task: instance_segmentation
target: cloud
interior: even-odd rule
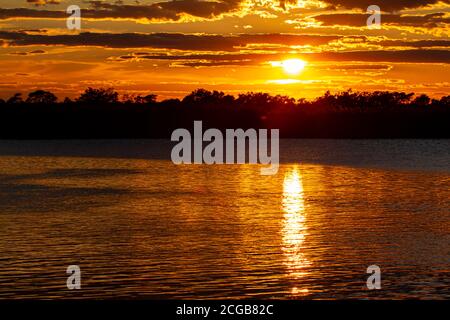
[[[51,4],[57,5],[55,4],[60,4],[61,1],[59,0],[27,0],[27,2],[31,4],[35,4],[37,6],[43,6],[48,4],[53,5]]]
[[[135,33],[90,33],[51,35],[38,33],[0,31],[0,42],[4,41],[9,47],[32,46],[85,46],[124,49],[136,49],[135,53],[126,54],[110,59],[114,61],[165,60],[186,66],[199,67],[226,65],[253,65],[275,60],[286,59],[290,57],[299,57],[308,61],[385,62],[450,63],[450,50],[442,50],[450,47],[450,40],[398,40],[379,37],[368,37],[362,36],[354,37],[330,35],[265,34],[210,35],[206,34],[158,33],[145,34]],[[308,53],[289,53],[291,45],[300,46],[320,46],[322,52]],[[265,52],[257,46],[253,52],[251,48],[255,44],[288,46],[284,53]],[[335,52],[336,43],[348,41],[352,44],[356,37],[359,50],[343,51]],[[182,51],[170,51],[166,54],[149,54],[145,48],[152,49],[177,50]],[[34,51],[25,54],[37,54],[42,52]],[[444,48],[439,50],[429,48]]]
[[[359,8],[365,10],[371,5],[375,4],[379,6],[382,11],[395,11],[407,8],[415,8],[432,4],[436,4],[440,1],[448,4],[450,1],[448,0],[378,0],[374,2],[373,0],[322,0],[326,3],[335,8],[343,7],[348,8]]]
[[[9,54],[12,55],[25,56],[29,55],[44,54],[47,52],[43,50],[32,50],[34,51],[26,52],[13,52]]]
[[[408,41],[400,40],[380,40],[382,41],[373,42],[373,44],[377,44],[382,46],[385,47],[407,47],[422,48],[439,47],[450,48],[450,40],[419,40],[411,41],[413,40]]]
[[[50,35],[42,33],[31,33],[23,31],[0,31],[0,41],[6,42],[10,46],[18,46],[41,45],[87,46],[113,48],[142,48],[196,51],[212,51],[237,52],[243,49],[250,51],[254,49],[262,52],[265,44],[272,52],[278,46],[282,46],[279,50],[291,51],[291,46],[320,46],[321,50],[326,50],[329,44],[332,48],[337,43],[357,43],[362,48],[367,47],[373,49],[373,45],[383,48],[391,47],[420,48],[435,47],[450,48],[450,40],[391,40],[384,38],[373,38],[362,36],[310,35],[284,34],[253,34],[219,35],[171,33],[152,33],[148,34],[134,33],[89,33],[54,35]],[[141,57],[146,55],[145,51],[140,53]]]
[[[415,50],[406,50],[392,51],[384,50],[362,51],[336,52],[307,53],[299,54],[266,54],[254,53],[232,54],[201,54],[179,55],[149,55],[139,57],[142,59],[157,60],[178,61],[188,63],[188,61],[199,62],[222,62],[227,63],[232,60],[236,66],[240,62],[250,65],[250,60],[254,65],[273,61],[294,58],[300,58],[307,61],[316,62],[333,62],[337,61],[342,62],[377,62],[410,63],[450,63],[450,51],[440,50],[413,49]]]
[[[142,19],[149,20],[169,20],[176,21],[181,19],[183,15],[187,14],[196,17],[210,19],[238,9],[242,0],[219,0],[215,1],[187,0],[169,0],[171,1],[158,2],[147,5],[130,5],[117,2],[112,4],[101,1],[88,1],[91,7],[82,10],[82,17],[90,19],[133,19],[138,20]],[[0,19],[21,18],[54,18],[63,19],[68,17],[64,11],[44,10],[37,10],[26,8],[0,9]],[[31,1],[37,5],[54,3],[54,1],[33,0]]]
[[[327,65],[323,66],[319,65],[314,65],[314,70],[324,70],[347,71],[373,71],[371,70],[380,71],[387,71],[392,69],[392,65],[378,64],[341,64],[339,65]],[[248,59],[244,60],[221,60],[217,61],[211,60],[206,60],[183,62],[176,62],[175,65],[178,65],[192,67],[205,67],[228,66],[249,66],[261,64],[261,61],[255,61]],[[133,56],[126,56],[127,59],[133,58]]]
[[[334,65],[328,66],[330,65],[322,66],[315,66],[316,69],[333,70],[339,71],[356,70],[388,70],[392,69],[392,65],[378,64],[342,64],[338,65]]]
[[[280,7],[284,10],[286,10],[287,6],[287,5],[292,4],[292,5],[296,5],[298,1],[296,0],[280,0],[279,3]]]
[[[238,51],[240,47],[255,43],[289,44],[292,45],[319,45],[328,43],[341,38],[340,36],[316,35],[271,34],[242,34],[234,36],[216,35],[199,35],[175,33],[154,33],[150,34],[128,33],[84,33],[73,35],[56,35],[30,34],[23,32],[14,32],[0,31],[0,39],[5,40],[12,46],[39,45],[93,46],[97,46],[113,48],[151,48],[208,51]]]
[[[437,50],[416,49],[412,50],[405,50],[391,51],[385,50],[363,51],[341,52],[328,52],[309,54],[304,55],[306,56],[310,56],[313,61],[355,61],[378,62],[384,62],[429,63],[450,63],[450,51],[444,50]]]
[[[382,24],[391,25],[396,25],[418,27],[433,28],[441,26],[445,24],[450,24],[450,18],[447,18],[444,13],[432,13],[434,14],[420,15],[410,15],[388,14],[382,15],[381,20]],[[368,14],[357,14],[347,13],[345,14],[323,14],[312,17],[316,20],[320,22],[325,26],[341,25],[358,27],[367,25]]]
[[[44,54],[47,52],[43,50],[35,50],[28,53],[31,54]]]
[[[5,8],[0,8],[0,19],[2,20],[14,18],[31,18],[62,19],[66,19],[67,15],[65,12],[61,11],[39,10],[37,10],[26,8],[13,8],[9,9]]]
[[[125,4],[121,1],[111,3],[95,0],[86,1],[91,7],[82,9],[82,16],[89,19],[123,19],[138,20],[161,21],[179,21],[184,15],[188,15],[203,19],[210,19],[221,16],[222,14],[239,11],[244,0],[173,0],[157,2],[145,5],[143,4]],[[45,10],[38,10],[27,8],[22,8],[4,9],[0,8],[0,19],[21,18],[54,18],[63,19],[68,17],[64,11]],[[450,0],[379,0],[375,3],[380,7],[382,11],[394,11],[407,8],[414,8],[439,2],[450,3]],[[369,5],[373,4],[373,0],[322,0],[333,8],[359,8],[365,11]],[[61,0],[27,0],[28,2],[36,5],[59,4]],[[279,6],[285,10],[288,4],[295,6],[298,0],[279,0]]]
[[[195,68],[202,67],[215,67],[222,66],[220,67],[227,66],[240,66],[255,65],[256,63],[252,61],[240,60],[235,61],[231,60],[233,61],[205,61],[185,62],[181,62],[173,64],[176,66],[195,67]]]

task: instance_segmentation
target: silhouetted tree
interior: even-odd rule
[[[173,108],[179,106],[181,104],[181,100],[179,99],[167,99],[162,101],[158,104],[162,107],[167,108]]]
[[[157,95],[153,94],[150,94],[145,96],[137,95],[139,96],[135,97],[134,102],[138,104],[152,104],[156,103],[157,99]]]
[[[390,108],[404,105],[409,103],[414,93],[395,92],[381,91],[376,91],[372,93],[365,93],[367,100],[367,104],[373,108],[380,109],[386,109]]]
[[[122,103],[127,104],[131,104],[135,103],[136,98],[135,94],[123,94],[121,100]]]
[[[442,107],[443,106],[450,107],[450,94],[449,96],[445,96],[440,99],[440,103]]]
[[[413,100],[413,104],[417,105],[418,106],[425,106],[429,105],[431,100],[426,94],[423,94],[417,97]]]
[[[261,108],[270,104],[273,102],[273,96],[272,96],[268,93],[259,93],[250,92],[243,94],[239,94],[237,99],[236,102],[238,106],[257,107]]]
[[[62,102],[65,104],[70,104],[74,103],[69,97],[65,97],[64,101]]]
[[[185,97],[181,103],[190,105],[195,104],[200,104],[205,105],[207,104],[212,106],[217,105],[231,104],[234,100],[234,97],[230,95],[226,95],[224,92],[215,90],[211,92],[205,89],[197,89],[190,94]]]
[[[26,103],[41,104],[52,104],[56,103],[58,99],[57,98],[54,94],[48,91],[40,90],[38,90],[31,93],[29,93]]]
[[[334,107],[335,105],[335,96],[331,94],[331,92],[330,91],[326,91],[324,95],[316,98],[313,103],[316,107]]]
[[[21,103],[23,102],[22,95],[21,93],[17,93],[15,94],[7,100],[7,103],[10,104],[16,104]]]
[[[304,105],[308,104],[308,102],[306,98],[301,98],[297,99],[296,103],[299,105]]]
[[[432,100],[426,95],[415,96],[411,93],[385,91],[361,92],[349,90],[336,93],[327,92],[314,100],[300,99],[296,100],[291,97],[260,92],[242,93],[236,98],[221,91],[211,91],[204,89],[195,90],[182,100],[170,99],[158,102],[155,94],[143,95],[123,95],[119,103],[119,94],[112,89],[97,89],[89,88],[76,100],[64,99],[64,108],[48,108],[47,105],[56,99],[51,93],[40,90],[29,94],[26,103],[34,103],[33,108],[21,107],[24,103],[20,93],[8,99],[6,105],[0,109],[0,117],[3,121],[0,127],[0,137],[33,137],[92,138],[168,137],[175,128],[189,128],[194,120],[204,120],[204,127],[224,129],[229,128],[279,128],[283,137],[351,138],[382,138],[429,137],[445,138],[450,137],[450,130],[448,124],[450,113],[450,95]]]
[[[113,88],[109,88],[105,89],[104,88],[96,89],[89,87],[90,88],[86,89],[84,93],[80,95],[80,97],[76,100],[82,103],[95,103],[106,104],[117,103],[119,95]]]

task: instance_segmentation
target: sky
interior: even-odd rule
[[[223,91],[234,95],[250,91],[261,91],[311,99],[329,90],[333,93],[349,89],[369,91],[382,90],[413,92],[438,97],[450,94],[450,0],[278,0],[146,0],[99,1],[81,0],[0,0],[0,98],[6,98],[17,92],[25,94],[38,89],[53,91],[60,99],[77,96],[88,87],[112,87],[121,93],[134,94],[156,93],[160,99],[181,97],[198,88]],[[67,7],[77,4],[81,9],[81,30],[67,29]],[[381,9],[381,23],[379,28],[367,25],[367,7],[375,4]]]

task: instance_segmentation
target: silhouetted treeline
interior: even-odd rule
[[[30,93],[26,98],[17,93],[5,101],[0,98],[0,138],[27,139],[126,138],[169,138],[173,130],[179,128],[191,129],[195,120],[203,120],[204,130],[211,127],[220,129],[235,128],[279,128],[281,137],[288,138],[450,138],[450,95],[438,99],[431,99],[425,95],[416,96],[412,93],[379,91],[373,92],[354,92],[350,90],[336,94],[328,92],[312,101],[265,93],[251,93],[240,94],[236,97],[218,91],[196,90],[182,99],[171,99],[158,102],[156,95],[120,95],[112,89],[97,89],[89,88],[75,100],[67,98],[60,102],[53,93],[41,90]]]

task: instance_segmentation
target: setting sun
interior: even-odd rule
[[[274,67],[281,67],[285,73],[293,75],[299,74],[305,67],[307,63],[306,61],[299,59],[286,59],[288,60],[276,61],[272,61],[271,64]]]
[[[302,60],[298,59],[288,59],[290,60],[285,60],[281,62],[281,65],[284,71],[289,74],[297,74],[301,72],[305,67],[306,66],[306,62]]]

